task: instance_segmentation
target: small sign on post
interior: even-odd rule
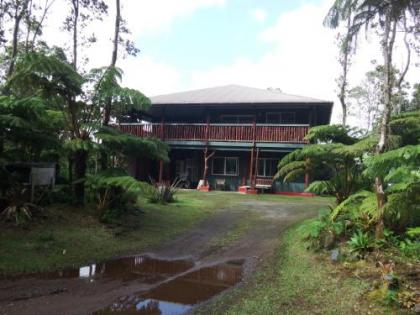
[[[55,183],[55,165],[50,165],[52,166],[32,166],[31,169],[30,177],[31,193],[31,202],[33,202],[34,198],[35,186],[47,186],[54,187]]]

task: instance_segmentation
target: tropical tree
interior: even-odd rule
[[[99,132],[101,128],[101,115],[103,100],[111,98],[114,105],[112,114],[118,117],[129,111],[136,109],[146,110],[151,103],[143,94],[138,91],[121,87],[118,83],[121,73],[117,68],[111,72],[108,68],[94,69],[85,76],[82,76],[75,71],[72,65],[52,52],[47,53],[31,52],[18,58],[15,72],[8,82],[8,86],[15,95],[20,98],[38,96],[50,102],[50,107],[55,108],[63,113],[65,124],[61,135],[67,154],[74,162],[74,188],[76,200],[82,204],[85,196],[85,188],[84,181],[88,166],[88,159],[92,151],[109,150],[111,146],[108,143],[128,154],[129,150],[121,148],[124,143],[138,150],[136,154],[148,154],[152,157],[166,158],[167,148],[154,139],[143,139],[122,135],[114,130],[103,131]],[[97,142],[102,138],[102,143]],[[110,152],[116,152],[113,148]]]
[[[403,23],[405,32],[408,28],[407,21],[414,21],[414,27],[418,29],[418,19],[420,16],[420,12],[417,1],[411,0],[336,0],[331,9],[327,17],[330,21],[331,26],[337,27],[340,21],[345,21],[350,11],[354,13],[350,36],[355,39],[362,28],[369,32],[373,27],[377,31],[381,32],[381,47],[383,58],[384,75],[382,95],[383,109],[381,116],[379,127],[379,138],[376,150],[376,154],[381,154],[386,150],[389,139],[389,124],[393,106],[393,89],[394,85],[393,66],[393,55],[397,30],[399,24]],[[385,205],[386,201],[383,178],[376,176],[375,182],[378,212],[383,213],[382,209]],[[378,220],[376,237],[383,238],[383,220]],[[405,75],[407,71],[403,71],[400,78],[397,78],[397,82],[401,81]]]
[[[342,125],[345,126],[349,112],[349,107],[347,102],[348,90],[348,76],[351,64],[352,55],[354,54],[354,47],[351,34],[352,30],[352,24],[354,7],[355,3],[351,1],[337,1],[330,10],[324,20],[324,25],[331,27],[337,27],[340,20],[345,20],[345,29],[343,34],[338,33],[338,39],[339,55],[338,60],[341,67],[341,74],[337,80],[338,88],[338,98],[339,98],[342,110]]]
[[[340,125],[332,125],[330,126],[318,126],[311,129],[306,138],[311,144],[299,150],[297,150],[285,156],[279,163],[276,178],[283,178],[284,181],[289,181],[297,178],[309,173],[311,178],[318,179],[312,182],[306,190],[310,192],[322,194],[332,194],[336,196],[337,203],[341,203],[353,193],[360,189],[365,184],[361,175],[363,167],[362,162],[365,153],[372,150],[376,139],[368,138],[359,141],[355,136],[349,135],[355,131],[347,127]]]

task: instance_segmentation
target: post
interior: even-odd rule
[[[256,194],[255,185],[255,181],[254,176],[255,178],[254,161],[254,153],[256,146],[256,115],[254,116],[253,127],[253,140],[251,152],[250,171],[249,177],[250,179],[250,189],[246,192],[252,194]]]
[[[310,182],[310,177],[308,171],[305,171],[305,175],[304,180],[305,183],[304,184],[305,189],[309,186]]]
[[[208,154],[208,148],[206,145],[206,147],[204,150],[204,166],[203,177],[200,181],[198,185],[197,189],[201,191],[206,191],[207,193],[210,189],[209,188],[208,181],[207,176],[208,178],[208,162],[212,156],[217,152],[215,151],[211,152],[213,153]]]
[[[164,131],[165,113],[166,107],[164,107],[162,111],[160,126],[160,138],[163,142],[164,140]],[[163,169],[164,165],[163,160],[160,160],[159,163],[159,169],[158,184],[162,185],[163,177]]]
[[[256,186],[256,184],[258,173],[258,165],[259,153],[259,149],[257,149],[256,156],[255,164],[254,181],[253,185],[252,186],[254,190]]]
[[[209,139],[209,135],[210,121],[210,117],[208,113],[206,115],[206,126],[205,135],[206,145],[208,145]]]
[[[159,163],[159,175],[158,184],[162,184],[163,178],[163,160],[160,160]]]
[[[310,182],[310,174],[307,168],[309,164],[309,159],[306,159],[305,161],[306,171],[305,169],[304,180],[304,185],[305,189],[309,186]]]
[[[251,150],[250,167],[249,175],[250,183],[251,188],[253,183],[253,178],[254,162],[254,146]]]

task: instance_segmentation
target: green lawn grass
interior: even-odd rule
[[[65,205],[50,206],[45,210],[46,219],[32,223],[26,228],[16,227],[4,224],[0,225],[0,274],[10,274],[57,270],[67,267],[78,266],[116,256],[138,253],[149,247],[153,247],[189,229],[216,211],[221,208],[242,211],[237,201],[258,200],[287,202],[297,200],[301,203],[307,200],[312,203],[317,202],[318,198],[304,198],[269,195],[260,195],[256,196],[219,192],[204,193],[193,191],[180,191],[177,195],[177,202],[165,205],[151,204],[143,200],[138,201],[144,213],[135,217],[131,216],[126,223],[129,227],[111,228],[99,222],[94,212],[93,207],[77,208]],[[224,246],[234,241],[243,233],[251,227],[249,217],[245,220],[239,221],[235,227],[220,239],[214,240],[216,246]],[[324,202],[323,198],[319,198],[319,202]]]
[[[98,261],[115,256],[139,252],[150,246],[156,245],[190,228],[220,208],[222,204],[226,204],[226,200],[220,196],[213,197],[197,192],[180,192],[177,196],[177,202],[166,205],[152,204],[140,200],[140,205],[144,212],[138,216],[129,218],[130,228],[126,229],[116,228],[110,228],[98,222],[92,208],[86,207],[82,209],[62,205],[49,207],[45,211],[47,216],[45,220],[34,223],[26,228],[1,225],[0,230],[0,274],[8,274],[54,270],[66,267],[77,266],[94,261]]]
[[[295,226],[283,235],[275,255],[254,275],[244,284],[217,298],[209,304],[198,309],[196,313],[203,314],[292,314],[383,314],[387,311],[376,305],[369,305],[363,297],[368,285],[366,282],[346,276],[339,270],[339,266],[318,257],[315,253],[306,249],[306,245],[301,236],[299,226]]]

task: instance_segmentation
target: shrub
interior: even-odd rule
[[[151,179],[153,185],[150,185],[144,189],[145,195],[148,201],[152,203],[162,203],[160,204],[170,203],[175,201],[175,195],[178,191],[178,187],[182,179],[175,179],[172,184],[164,183],[157,184],[155,181]]]
[[[400,251],[404,256],[409,257],[416,258],[420,259],[420,242],[416,241],[413,241],[407,238],[408,239],[405,239],[400,242],[398,247]]]
[[[35,204],[27,201],[29,193],[28,189],[21,184],[16,182],[7,190],[4,196],[1,201],[2,207],[0,210],[0,219],[7,221],[14,221],[16,225],[22,225],[26,224],[33,219],[33,217],[41,212],[41,208]]]
[[[333,190],[332,192],[329,185],[327,181],[313,181],[305,190],[305,192],[308,192],[313,193],[319,195],[326,195],[333,194]]]
[[[330,249],[334,247],[338,239],[345,231],[346,227],[344,222],[333,222],[330,218],[329,213],[325,213],[320,215],[318,219],[314,220],[309,223],[302,226],[300,231],[302,234],[304,239],[309,242],[309,247],[318,250],[325,248],[326,249]]]
[[[357,256],[363,258],[367,252],[371,251],[375,246],[375,242],[373,238],[367,233],[363,233],[362,231],[356,231],[348,242],[349,247],[351,252],[355,253]]]
[[[124,170],[114,168],[103,171],[93,175],[87,176],[87,185],[90,189],[93,195],[93,198],[97,204],[97,211],[98,209],[100,219],[104,222],[108,222],[117,219],[134,208],[138,197],[142,191],[143,184],[127,174]]]

